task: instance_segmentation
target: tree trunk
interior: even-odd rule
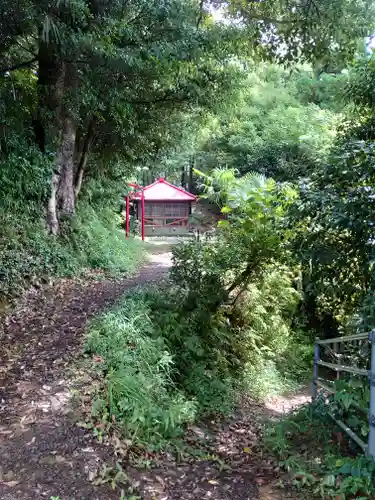
[[[252,262],[248,263],[244,271],[239,275],[237,277],[231,285],[226,291],[228,297],[233,291],[244,283],[246,283],[254,272],[255,268]]]
[[[77,198],[80,192],[82,186],[83,178],[87,163],[88,159],[88,151],[85,152],[82,152],[75,179],[75,196],[77,200]]]
[[[66,215],[72,215],[75,211],[74,178],[74,157],[76,133],[76,127],[69,108],[70,103],[64,100],[67,89],[73,89],[75,85],[75,66],[63,62],[53,44],[46,44],[40,40],[39,55],[39,67],[38,90],[39,98],[37,114],[36,133],[36,139],[42,152],[56,150],[56,156],[54,168],[51,178],[50,195],[47,206],[47,221],[49,231],[55,235],[59,233],[59,213]]]
[[[47,207],[47,220],[49,232],[53,235],[57,235],[59,230],[59,224],[57,216],[57,193],[59,181],[59,172],[53,172],[51,182],[51,189]]]
[[[57,51],[53,43],[46,43],[41,40],[39,42],[38,63],[39,67],[38,76],[38,104],[34,126],[35,136],[37,144],[42,152],[56,148],[60,142],[60,134],[61,126],[60,122],[61,116],[61,108],[62,98],[64,93],[65,65],[58,56]]]
[[[195,157],[196,156],[192,155],[189,163],[188,180],[188,190],[191,194],[193,191],[193,172],[195,161]]]
[[[40,38],[39,42],[38,63],[39,67],[38,76],[38,103],[36,117],[34,124],[35,138],[41,152],[45,153],[54,149],[58,149],[61,139],[61,104],[64,91],[65,65],[58,56],[56,48],[53,43],[46,43]],[[59,152],[56,156],[54,168],[51,175],[50,194],[47,205],[47,222],[49,231],[54,235],[58,234],[59,226],[57,214],[58,206],[58,193],[61,163]]]
[[[69,215],[73,214],[75,209],[75,201],[73,185],[74,164],[73,159],[75,139],[75,127],[74,122],[67,117],[64,121],[64,127],[62,131],[62,136],[60,149],[57,156],[55,168],[52,174],[50,195],[47,207],[47,216],[48,228],[51,234],[57,235],[59,231],[59,224],[58,213],[60,209],[62,213]]]
[[[65,117],[63,121],[63,126],[60,149],[58,157],[58,170],[60,173],[60,177],[58,189],[58,208],[62,215],[71,215],[75,213],[74,171],[74,153],[75,149],[76,127],[72,117]]]
[[[94,138],[94,121],[91,119],[88,129],[83,145],[82,151],[81,153],[75,178],[75,196],[77,200],[77,198],[82,186],[83,178],[86,168],[89,154]]]

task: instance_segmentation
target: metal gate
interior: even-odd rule
[[[328,393],[334,394],[336,390],[319,377],[319,367],[325,367],[326,369],[336,371],[338,378],[341,372],[346,372],[365,377],[367,378],[370,385],[370,402],[368,410],[369,422],[369,428],[368,443],[364,442],[346,423],[338,419],[331,413],[329,414],[339,427],[349,435],[349,437],[359,445],[367,455],[372,456],[375,462],[375,329],[368,333],[363,333],[323,340],[316,339],[314,354],[313,385],[313,401],[318,398],[319,388]],[[321,351],[323,347],[328,348],[339,353],[340,345],[351,342],[362,348],[365,342],[368,347],[369,353],[369,369],[361,368],[338,363],[331,363],[321,359]]]

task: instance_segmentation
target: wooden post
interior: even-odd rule
[[[144,191],[142,188],[141,203],[142,216],[141,223],[142,241],[144,241],[145,237],[145,204],[144,195]]]
[[[317,383],[318,379],[318,369],[319,365],[318,365],[320,358],[320,349],[318,341],[320,339],[316,338],[315,342],[314,351],[314,363],[313,374],[312,395],[312,399],[314,402],[317,398],[318,392],[318,387]]]
[[[130,224],[130,201],[129,196],[126,196],[126,238],[130,237],[129,236],[130,230],[129,232]]]

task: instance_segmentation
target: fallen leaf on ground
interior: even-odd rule
[[[17,481],[13,480],[14,481],[2,482],[2,484],[8,487],[12,487],[17,486],[20,482],[21,481]]]

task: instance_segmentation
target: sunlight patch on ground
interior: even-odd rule
[[[165,252],[167,253],[157,254],[151,255],[149,258],[150,263],[153,265],[160,267],[165,267],[167,268],[171,266],[171,258],[172,254],[169,252]]]
[[[311,401],[311,392],[309,388],[305,388],[304,390],[296,393],[288,393],[284,395],[269,398],[265,404],[265,408],[270,411],[277,414],[286,414],[303,405]]]

